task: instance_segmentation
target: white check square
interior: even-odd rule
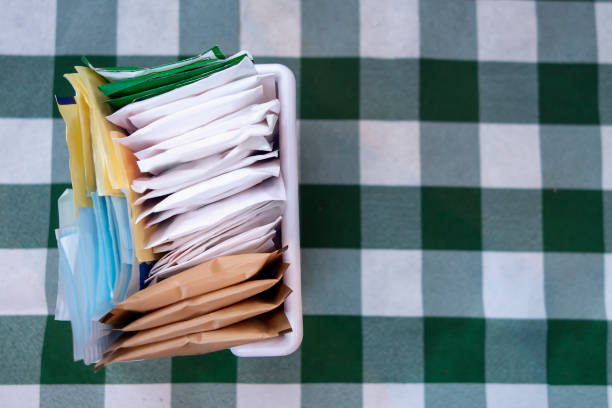
[[[485,317],[490,318],[546,318],[546,313],[544,295],[544,278],[543,255],[539,253],[499,252],[492,252],[484,251],[483,256],[483,297]]]
[[[45,287],[46,265],[46,249],[0,249],[0,287],[4,291],[0,299],[0,315],[47,315],[47,308]]]
[[[420,185],[421,180],[420,161],[420,155],[419,126],[417,122],[405,121],[371,121],[361,120],[360,125],[360,154],[360,178],[362,184],[379,185]]]
[[[608,190],[612,190],[612,126],[601,126],[601,133],[602,165],[602,179],[603,189]]]
[[[299,408],[301,403],[301,388],[300,384],[237,384],[237,408],[267,408],[272,406],[276,406],[286,408]]]
[[[419,56],[419,45],[420,45],[418,0],[361,0],[360,5],[360,56],[376,58],[414,58]]]
[[[480,124],[480,144],[481,178],[482,187],[499,188],[541,188],[542,182],[540,153],[539,130],[537,125],[491,124]]]
[[[365,249],[361,251],[362,263],[362,314],[373,316],[422,316],[423,312],[422,299],[422,252],[415,250],[373,250]]]
[[[250,52],[255,56],[296,57],[301,56],[301,6],[299,0],[241,0],[240,5],[240,47]]]
[[[377,384],[367,383],[363,385],[363,408],[377,408],[379,407],[394,408],[408,407],[413,408],[425,408],[424,388],[424,384]]]
[[[171,384],[105,384],[105,408],[128,407],[140,407],[163,408],[167,408],[171,406]]]
[[[486,406],[489,408],[519,408],[548,407],[547,385],[543,384],[486,384]]]
[[[595,11],[597,35],[598,53],[598,58],[600,63],[612,63],[612,24],[609,23],[612,21],[612,4],[610,3],[597,2],[595,5]]]
[[[154,8],[148,0],[119,0],[117,14],[117,55],[168,55],[177,56],[179,52],[179,1],[170,1],[156,2]]]
[[[39,408],[40,396],[40,385],[0,385],[0,405],[4,407]]]
[[[0,15],[0,54],[11,55],[53,55],[55,50],[56,1],[23,0],[10,0],[2,2],[2,11]]]
[[[537,28],[535,2],[528,2],[509,0],[502,1],[487,1],[477,2],[478,42],[478,55],[480,60],[501,61],[532,62],[537,61]]]
[[[612,254],[604,254],[604,285],[605,303],[606,315],[608,319],[612,319]]]
[[[0,150],[0,183],[15,184],[46,184],[51,182],[51,170],[53,131],[53,120],[49,118],[30,118],[26,119],[16,118],[0,118],[0,142],[2,146]]]

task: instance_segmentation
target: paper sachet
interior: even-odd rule
[[[188,58],[178,61],[149,68],[131,67],[104,67],[96,68],[88,61],[86,57],[82,57],[83,62],[100,75],[110,82],[115,81],[142,76],[155,72],[159,72],[187,65],[197,61],[206,60],[214,58],[225,58],[218,46],[215,46],[210,49],[196,56]]]
[[[151,236],[154,231],[154,228],[145,229],[144,225],[135,223],[136,218],[140,215],[141,207],[133,203],[140,198],[140,194],[136,193],[130,188],[126,188],[125,191],[129,208],[129,215],[132,234],[134,254],[139,262],[146,262],[155,260],[159,257],[150,249],[146,248]],[[136,159],[132,152],[127,148],[119,143],[115,143],[115,147],[119,161],[120,170],[129,184],[135,179],[141,176],[140,172],[136,163]],[[111,132],[111,137],[116,138],[124,137],[124,134],[120,132]]]
[[[153,248],[154,252],[159,253],[169,251],[174,253],[181,250],[207,242],[219,236],[224,236],[227,232],[237,228],[251,220],[259,219],[263,217],[274,219],[280,217],[284,209],[284,201],[269,201],[261,205],[252,206],[236,215],[227,218],[214,225],[214,227],[196,231],[192,233],[178,237],[171,241],[158,245]]]
[[[235,112],[259,101],[263,95],[263,86],[259,85],[251,89],[224,96],[220,98],[202,103],[164,117],[138,130],[127,137],[119,141],[135,152],[142,150],[153,145],[174,137],[191,130],[202,126],[228,114]]]
[[[278,99],[274,99],[267,102],[252,105],[234,113],[218,119],[206,125],[154,145],[148,148],[135,152],[136,157],[140,160],[148,158],[173,148],[178,147],[229,131],[239,129],[245,126],[261,123],[272,115],[278,115],[280,110],[280,103]]]
[[[162,280],[175,275],[193,266],[222,256],[226,256],[265,252],[261,249],[266,244],[274,240],[277,234],[275,229],[262,236],[246,238],[247,233],[233,237],[219,244],[200,253],[187,261],[179,261],[176,265],[170,266],[149,276],[146,281],[147,285],[152,285]],[[272,246],[268,252],[278,247]]]
[[[264,226],[269,226],[269,228],[263,230],[264,234],[277,225],[282,219],[280,207],[271,207],[253,213],[236,223],[215,231],[213,234],[197,234],[190,238],[179,243],[177,247],[170,250],[160,258],[156,264],[160,267],[194,253],[194,249],[204,250],[220,243],[228,239],[252,229]]]
[[[251,59],[245,58],[236,65],[218,72],[194,82],[150,98],[128,104],[107,117],[109,121],[125,129],[137,129],[131,122],[130,118],[139,113],[188,97],[193,96],[241,78],[258,74]]]
[[[217,330],[191,334],[159,342],[131,348],[122,349],[110,353],[96,364],[96,370],[114,362],[130,361],[175,356],[183,356],[203,354],[221,350],[278,336],[291,331],[291,326],[281,307],[272,312]]]
[[[278,157],[278,150],[268,153],[258,154],[246,144],[241,144],[230,150],[177,166],[157,176],[138,178],[132,184],[132,189],[141,193],[148,190],[135,204],[143,204],[146,200],[157,197],[165,196],[189,186],[228,172],[249,166],[257,162]]]
[[[92,202],[88,194],[88,189],[86,180],[81,133],[81,126],[78,107],[76,103],[68,104],[62,104],[58,103],[58,108],[66,125],[66,138],[69,154],[69,166],[71,178],[75,208],[78,213],[78,207],[92,207]]]
[[[278,160],[272,160],[231,171],[186,187],[175,192],[162,199],[145,210],[141,214],[135,221],[138,222],[148,215],[158,212],[179,208],[185,210],[194,209],[202,206],[222,199],[248,189],[271,177],[278,177],[280,173],[280,164]]]
[[[103,352],[114,339],[116,335],[108,331],[104,332],[101,325],[97,321],[101,312],[111,307],[113,299],[122,300],[122,290],[117,288],[116,283],[130,278],[117,270],[113,253],[118,252],[118,240],[113,241],[112,236],[118,236],[118,226],[111,219],[115,218],[113,212],[105,208],[106,200],[112,200],[108,197],[99,197],[93,192],[92,197],[93,207],[81,207],[78,219],[74,217],[74,201],[69,199],[71,190],[67,190],[58,201],[58,209],[60,213],[60,227],[56,232],[59,253],[58,294],[57,305],[61,308],[57,312],[60,317],[70,319],[73,336],[73,356],[75,360],[83,360],[88,365],[100,359]]]
[[[177,216],[169,223],[158,226],[151,236],[147,247],[151,248],[198,231],[205,232],[214,228],[221,223],[228,221],[246,211],[253,210],[257,207],[272,201],[284,201],[286,197],[284,186],[281,177],[274,177],[248,190],[198,209]]]
[[[92,146],[94,150],[94,158],[101,162],[95,171],[105,171],[111,186],[110,194],[102,194],[105,195],[120,195],[120,190],[127,187],[127,182],[122,176],[119,167],[110,132],[121,130],[104,118],[110,113],[109,107],[103,102],[107,99],[96,87],[104,82],[93,70],[83,67],[75,67],[82,84],[81,90],[86,98],[89,109]]]
[[[116,341],[108,348],[107,352],[124,348],[140,346],[194,333],[217,330],[273,310],[280,306],[292,291],[285,285],[281,285],[268,291],[215,311],[157,327],[140,331],[123,336]]]
[[[138,165],[141,171],[150,173],[155,175],[161,172],[180,164],[219,153],[239,145],[248,141],[248,146],[251,150],[255,150],[268,152],[272,150],[272,145],[270,141],[273,135],[276,125],[277,119],[277,115],[269,115],[264,121],[204,138],[196,141],[172,148],[151,157],[143,159],[138,161]]]
[[[116,327],[120,330],[128,332],[143,330],[165,325],[171,323],[188,319],[218,310],[236,303],[265,291],[273,287],[281,280],[289,264],[282,264],[277,270],[264,274],[257,275],[252,279],[221,289],[201,295],[186,299],[156,310],[147,313],[126,324]]]
[[[263,75],[252,75],[220,86],[199,94],[156,107],[137,114],[130,117],[131,123],[138,128],[142,128],[157,120],[174,113],[200,104],[214,99],[233,94],[253,88],[261,84]]]
[[[192,268],[154,285],[148,287],[136,293],[115,306],[110,312],[101,319],[101,323],[114,324],[129,312],[137,312],[142,313],[157,309],[191,297],[200,295],[247,280],[278,260],[282,254],[281,250],[270,253],[248,254],[220,257]]]
[[[63,75],[73,88],[75,93],[75,98],[79,114],[79,120],[81,127],[81,141],[87,193],[97,192],[101,194],[113,194],[117,193],[112,187],[99,146],[100,143],[98,139],[92,137],[92,113],[90,107],[89,97],[86,86],[78,73],[72,73]]]
[[[175,82],[123,96],[116,98],[109,99],[105,102],[114,109],[118,109],[128,104],[150,98],[170,91],[197,81],[201,79],[236,65],[245,59],[251,59],[251,56],[247,53],[243,51],[227,59],[225,62],[217,64],[210,64],[215,66],[209,66],[200,69],[198,74]]]
[[[173,83],[190,78],[200,73],[207,72],[220,67],[219,63],[226,63],[228,62],[215,56],[211,58],[192,62],[186,65],[171,68],[158,72],[153,72],[140,76],[106,83],[99,86],[100,91],[109,97],[122,97]]]
[[[276,235],[276,227],[280,221],[280,216],[277,219],[264,225],[249,229],[245,229],[233,235],[229,235],[220,240],[191,247],[182,252],[181,254],[165,263],[154,265],[150,272],[147,282],[152,279],[157,281],[161,278],[165,278],[188,268],[219,256],[253,252],[268,239],[273,239]]]

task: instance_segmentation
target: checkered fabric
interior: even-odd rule
[[[607,407],[612,405],[612,341],[608,321],[612,314],[612,3],[597,1],[344,0],[84,1],[0,0],[0,406],[41,407],[328,407]],[[301,160],[301,219],[304,340],[299,351],[284,358],[237,358],[227,351],[196,357],[165,359],[112,366],[97,373],[81,363],[72,363],[70,325],[54,320],[58,257],[55,236],[58,195],[70,184],[63,123],[53,103],[53,94],[70,95],[71,89],[62,77],[85,53],[96,66],[127,65],[151,66],[198,53],[215,43],[227,53],[247,48],[259,62],[280,62],[290,67],[297,77]]]

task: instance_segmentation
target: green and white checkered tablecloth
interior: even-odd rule
[[[612,337],[607,320],[612,314],[612,1],[341,0],[88,1],[0,0],[0,406],[41,407],[393,407],[608,407],[612,402]],[[63,125],[52,97],[71,93],[63,77],[84,53],[97,65],[151,65],[198,53],[215,43],[228,53],[246,47],[259,62],[281,62],[297,74],[301,164],[301,222],[304,325],[304,340],[299,352],[284,358],[236,358],[229,352],[111,366],[97,374],[81,363],[72,363],[70,325],[54,320],[58,255],[53,230],[57,226],[56,199],[70,183]]]

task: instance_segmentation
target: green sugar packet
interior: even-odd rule
[[[106,100],[105,102],[109,104],[115,110],[120,108],[130,103],[146,99],[172,90],[185,85],[192,83],[215,73],[236,65],[246,57],[252,58],[245,50],[228,59],[218,61],[200,68],[189,71],[198,71],[183,78],[179,73],[175,76],[176,81],[169,83],[160,82],[157,87],[151,88],[146,88],[138,92],[127,95]],[[176,79],[177,77],[181,77],[180,79]]]
[[[120,97],[129,95],[188,78],[197,74],[199,68],[203,68],[213,63],[223,61],[217,58],[206,59],[183,66],[160,72],[157,72],[133,78],[103,84],[98,87],[106,96],[113,97]]]
[[[145,68],[133,66],[113,67],[95,68],[84,56],[81,58],[84,63],[100,75],[110,82],[119,81],[127,79],[140,77],[181,67],[201,61],[216,59],[225,59],[225,57],[218,46],[215,46],[210,49],[196,56],[170,63],[149,68]]]

